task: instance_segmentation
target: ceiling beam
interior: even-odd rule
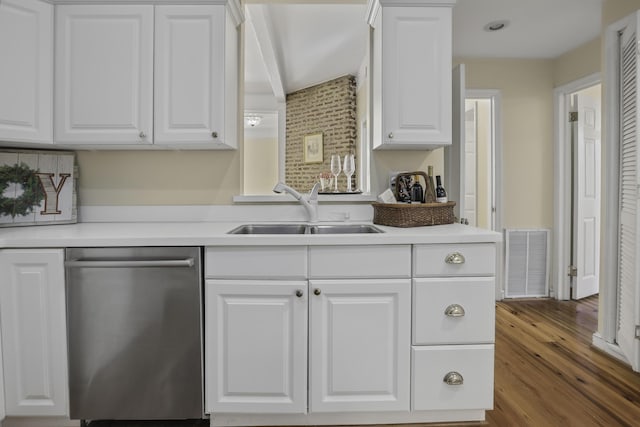
[[[246,8],[247,18],[247,23],[252,26],[257,37],[258,46],[268,74],[270,83],[275,97],[279,102],[284,102],[286,98],[281,71],[282,67],[279,61],[275,47],[269,20],[266,5],[262,4],[256,4]]]

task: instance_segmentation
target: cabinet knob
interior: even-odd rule
[[[452,304],[448,306],[447,306],[444,312],[445,315],[449,317],[462,317],[466,314],[464,309],[461,305],[457,304]]]
[[[213,137],[211,138],[217,139],[218,137],[218,133],[214,131],[215,132],[212,132],[211,136]]]
[[[393,133],[392,132],[388,134],[388,138],[391,139],[395,138],[394,137]]]
[[[315,288],[313,293],[315,294],[313,295],[319,295],[321,294],[321,290],[319,288]]]
[[[300,298],[301,297],[303,296],[303,291],[301,290],[296,290],[295,295]]]
[[[462,254],[458,252],[454,252],[446,256],[445,261],[447,264],[451,264],[455,265],[464,264],[465,262],[465,258]]]
[[[147,137],[146,136],[145,132],[141,131],[139,134],[139,137],[143,139]]]
[[[463,377],[460,373],[453,371],[448,373],[447,373],[443,379],[444,382],[448,385],[456,386],[458,385],[462,385],[464,381]]]

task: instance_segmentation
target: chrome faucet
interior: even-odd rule
[[[273,189],[274,193],[280,193],[285,192],[290,194],[303,205],[306,210],[310,222],[318,222],[318,217],[317,207],[318,205],[318,192],[320,188],[320,182],[314,185],[307,198],[292,188],[279,181]]]

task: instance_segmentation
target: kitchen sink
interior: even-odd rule
[[[374,233],[382,233],[382,231],[376,227],[366,224],[341,224],[337,225],[310,225],[309,228],[311,234],[351,234]]]
[[[329,224],[325,225],[289,224],[244,224],[228,232],[228,234],[262,235],[303,234],[359,234],[382,233],[384,232],[377,227],[367,224]]]
[[[275,235],[284,234],[306,234],[307,228],[306,224],[244,224],[228,232],[228,234],[277,234]]]

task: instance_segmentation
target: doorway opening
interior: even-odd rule
[[[464,213],[460,214],[470,225],[491,230],[496,230],[496,159],[496,102],[497,94],[479,91],[467,90],[465,101],[465,178]]]
[[[554,240],[553,275],[551,296],[563,300],[584,298],[599,293],[600,239],[600,227],[601,205],[600,199],[601,153],[600,140],[601,92],[600,75],[597,73],[558,88],[554,90],[556,131],[555,142],[555,168],[556,184],[554,188]]]

